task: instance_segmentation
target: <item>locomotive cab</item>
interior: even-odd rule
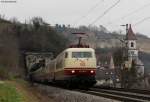
[[[95,53],[93,49],[91,48],[70,48],[72,49],[68,49],[65,54],[65,59],[64,70],[66,70],[66,74],[73,75],[95,75],[96,63]]]

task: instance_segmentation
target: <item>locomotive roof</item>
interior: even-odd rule
[[[92,51],[93,53],[94,49],[92,48],[69,48],[64,51]]]

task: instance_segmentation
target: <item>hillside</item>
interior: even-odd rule
[[[54,102],[52,98],[48,97],[48,95],[47,95],[39,90],[39,89],[35,87],[30,85],[28,82],[18,79],[17,80],[9,81],[0,81],[0,102]]]
[[[87,43],[88,42],[90,43],[92,47],[97,48],[106,48],[106,47],[108,48],[121,46],[121,41],[118,39],[124,39],[125,37],[125,35],[122,35],[118,32],[111,32],[107,30],[108,29],[103,26],[102,25],[98,27],[96,26],[81,26],[78,28],[74,28],[66,27],[65,25],[61,26],[62,25],[56,25],[55,28],[57,31],[58,32],[63,32],[64,35],[73,41],[75,41],[71,39],[75,39],[75,36],[71,33],[76,32],[83,32],[87,34],[89,36],[87,37],[88,39]],[[140,51],[150,53],[150,46],[147,45],[150,43],[150,38],[149,38],[146,36],[142,34],[137,33],[136,35],[137,37],[137,44],[138,48]]]
[[[42,52],[46,51],[47,52],[52,52],[54,55],[55,56],[60,53],[60,52],[66,48],[68,40],[60,33],[58,33],[51,27],[41,18],[37,17],[33,18],[32,18],[29,23],[22,23],[18,21],[15,19],[10,21],[3,18],[0,18],[0,79],[13,78],[20,77],[24,77],[25,73],[24,64],[23,54],[26,52],[30,52],[35,51]]]

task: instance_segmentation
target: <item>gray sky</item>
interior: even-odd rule
[[[69,24],[72,26],[84,25],[88,25],[92,23],[97,17],[102,15],[105,11],[118,1],[119,0],[17,0],[17,3],[4,3],[0,2],[0,14],[4,15],[9,19],[15,17],[20,21],[23,21],[31,19],[33,17],[38,16],[42,17],[45,21],[53,25],[57,23],[60,24]],[[111,31],[115,30],[117,31],[122,30],[122,34],[123,32],[124,34],[125,28],[120,26],[121,24],[132,23],[134,32],[139,32],[149,36],[150,38],[150,19],[147,17],[150,17],[150,0],[120,0],[120,2],[108,12],[93,24],[94,25],[104,25],[107,29]],[[142,20],[143,19],[148,19],[144,21],[143,22],[136,25],[134,25]]]

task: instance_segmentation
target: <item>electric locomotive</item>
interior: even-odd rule
[[[73,87],[74,87],[75,84],[75,87],[79,85],[91,87],[89,86],[93,86],[96,82],[95,77],[96,65],[96,61],[94,49],[90,48],[68,48],[61,54],[56,58],[56,62],[55,72],[54,70],[55,75],[54,80],[58,82],[68,83],[66,84],[69,85]]]
[[[81,42],[81,36],[79,39],[79,43],[76,45],[72,45],[57,56],[56,58],[45,65],[43,65],[43,63],[40,64],[40,62],[44,62],[45,61],[39,61],[38,66],[39,64],[39,68],[34,68],[30,68],[30,75],[31,79],[35,81],[46,82],[50,82],[69,87],[81,87],[79,86],[85,87],[89,87],[93,86],[96,82],[95,76],[96,72],[96,58],[94,49],[89,47],[88,45],[82,45]],[[35,70],[32,69],[37,69]]]

